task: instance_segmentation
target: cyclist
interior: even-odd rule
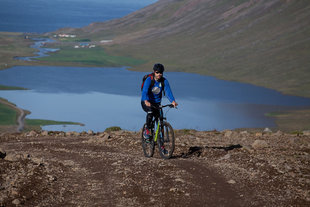
[[[150,137],[150,130],[151,126],[152,118],[158,114],[159,114],[159,110],[155,108],[161,104],[163,89],[168,99],[175,108],[178,105],[174,97],[169,84],[168,80],[163,77],[164,67],[162,64],[158,63],[154,65],[153,70],[154,71],[152,75],[145,80],[142,90],[141,104],[144,111],[147,112],[146,119],[147,127],[145,131],[144,132],[144,138],[149,139]],[[152,107],[152,105],[154,106],[156,107]]]

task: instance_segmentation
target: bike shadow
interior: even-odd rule
[[[200,157],[204,150],[207,149],[216,149],[223,150],[227,152],[232,150],[241,148],[243,147],[239,144],[235,144],[237,145],[221,146],[204,146],[206,147],[197,146],[189,147],[188,151],[185,154],[184,152],[178,155],[174,155],[170,158],[172,159],[187,158],[189,158],[194,156],[196,157]]]

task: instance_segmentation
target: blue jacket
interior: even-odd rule
[[[149,77],[145,80],[144,85],[142,91],[142,96],[141,101],[143,101],[147,100],[152,103],[161,103],[162,95],[162,86],[161,82],[155,80],[155,82],[154,86],[150,89],[151,81],[151,77]],[[170,87],[169,83],[167,79],[165,79],[164,82],[164,89],[167,97],[170,102],[176,101],[175,100],[173,94]]]

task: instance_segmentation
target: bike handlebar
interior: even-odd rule
[[[165,105],[160,105],[157,107],[153,105],[150,106],[157,109],[161,109],[167,107],[174,108],[174,105],[172,104],[169,104]],[[175,106],[175,108],[176,108],[176,107]]]

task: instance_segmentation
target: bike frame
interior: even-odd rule
[[[162,128],[162,124],[164,119],[166,118],[164,117],[163,116],[163,111],[161,107],[160,112],[160,113],[159,117],[156,117],[154,121],[156,123],[157,121],[157,126],[155,134],[154,141],[157,142],[159,131],[160,128]]]
[[[151,136],[149,140],[146,139],[144,135],[145,131],[143,130],[145,129],[147,124],[145,123],[143,127],[142,134],[142,146],[144,154],[147,157],[152,157],[154,153],[154,147],[157,142],[157,144],[159,149],[159,153],[161,157],[165,159],[169,159],[171,157],[174,150],[174,136],[173,129],[169,123],[164,121],[167,119],[164,117],[163,108],[168,106],[171,108],[173,107],[172,103],[167,105],[159,106],[153,106],[154,108],[159,109],[159,113],[154,114],[151,124]],[[168,134],[172,133],[172,142],[170,142],[170,135]],[[167,143],[168,149],[168,151],[165,146]]]
[[[159,130],[160,126],[159,128],[160,124],[160,121],[157,121],[158,125],[157,123],[157,127],[156,131],[154,141],[157,142],[158,134],[159,134]]]

